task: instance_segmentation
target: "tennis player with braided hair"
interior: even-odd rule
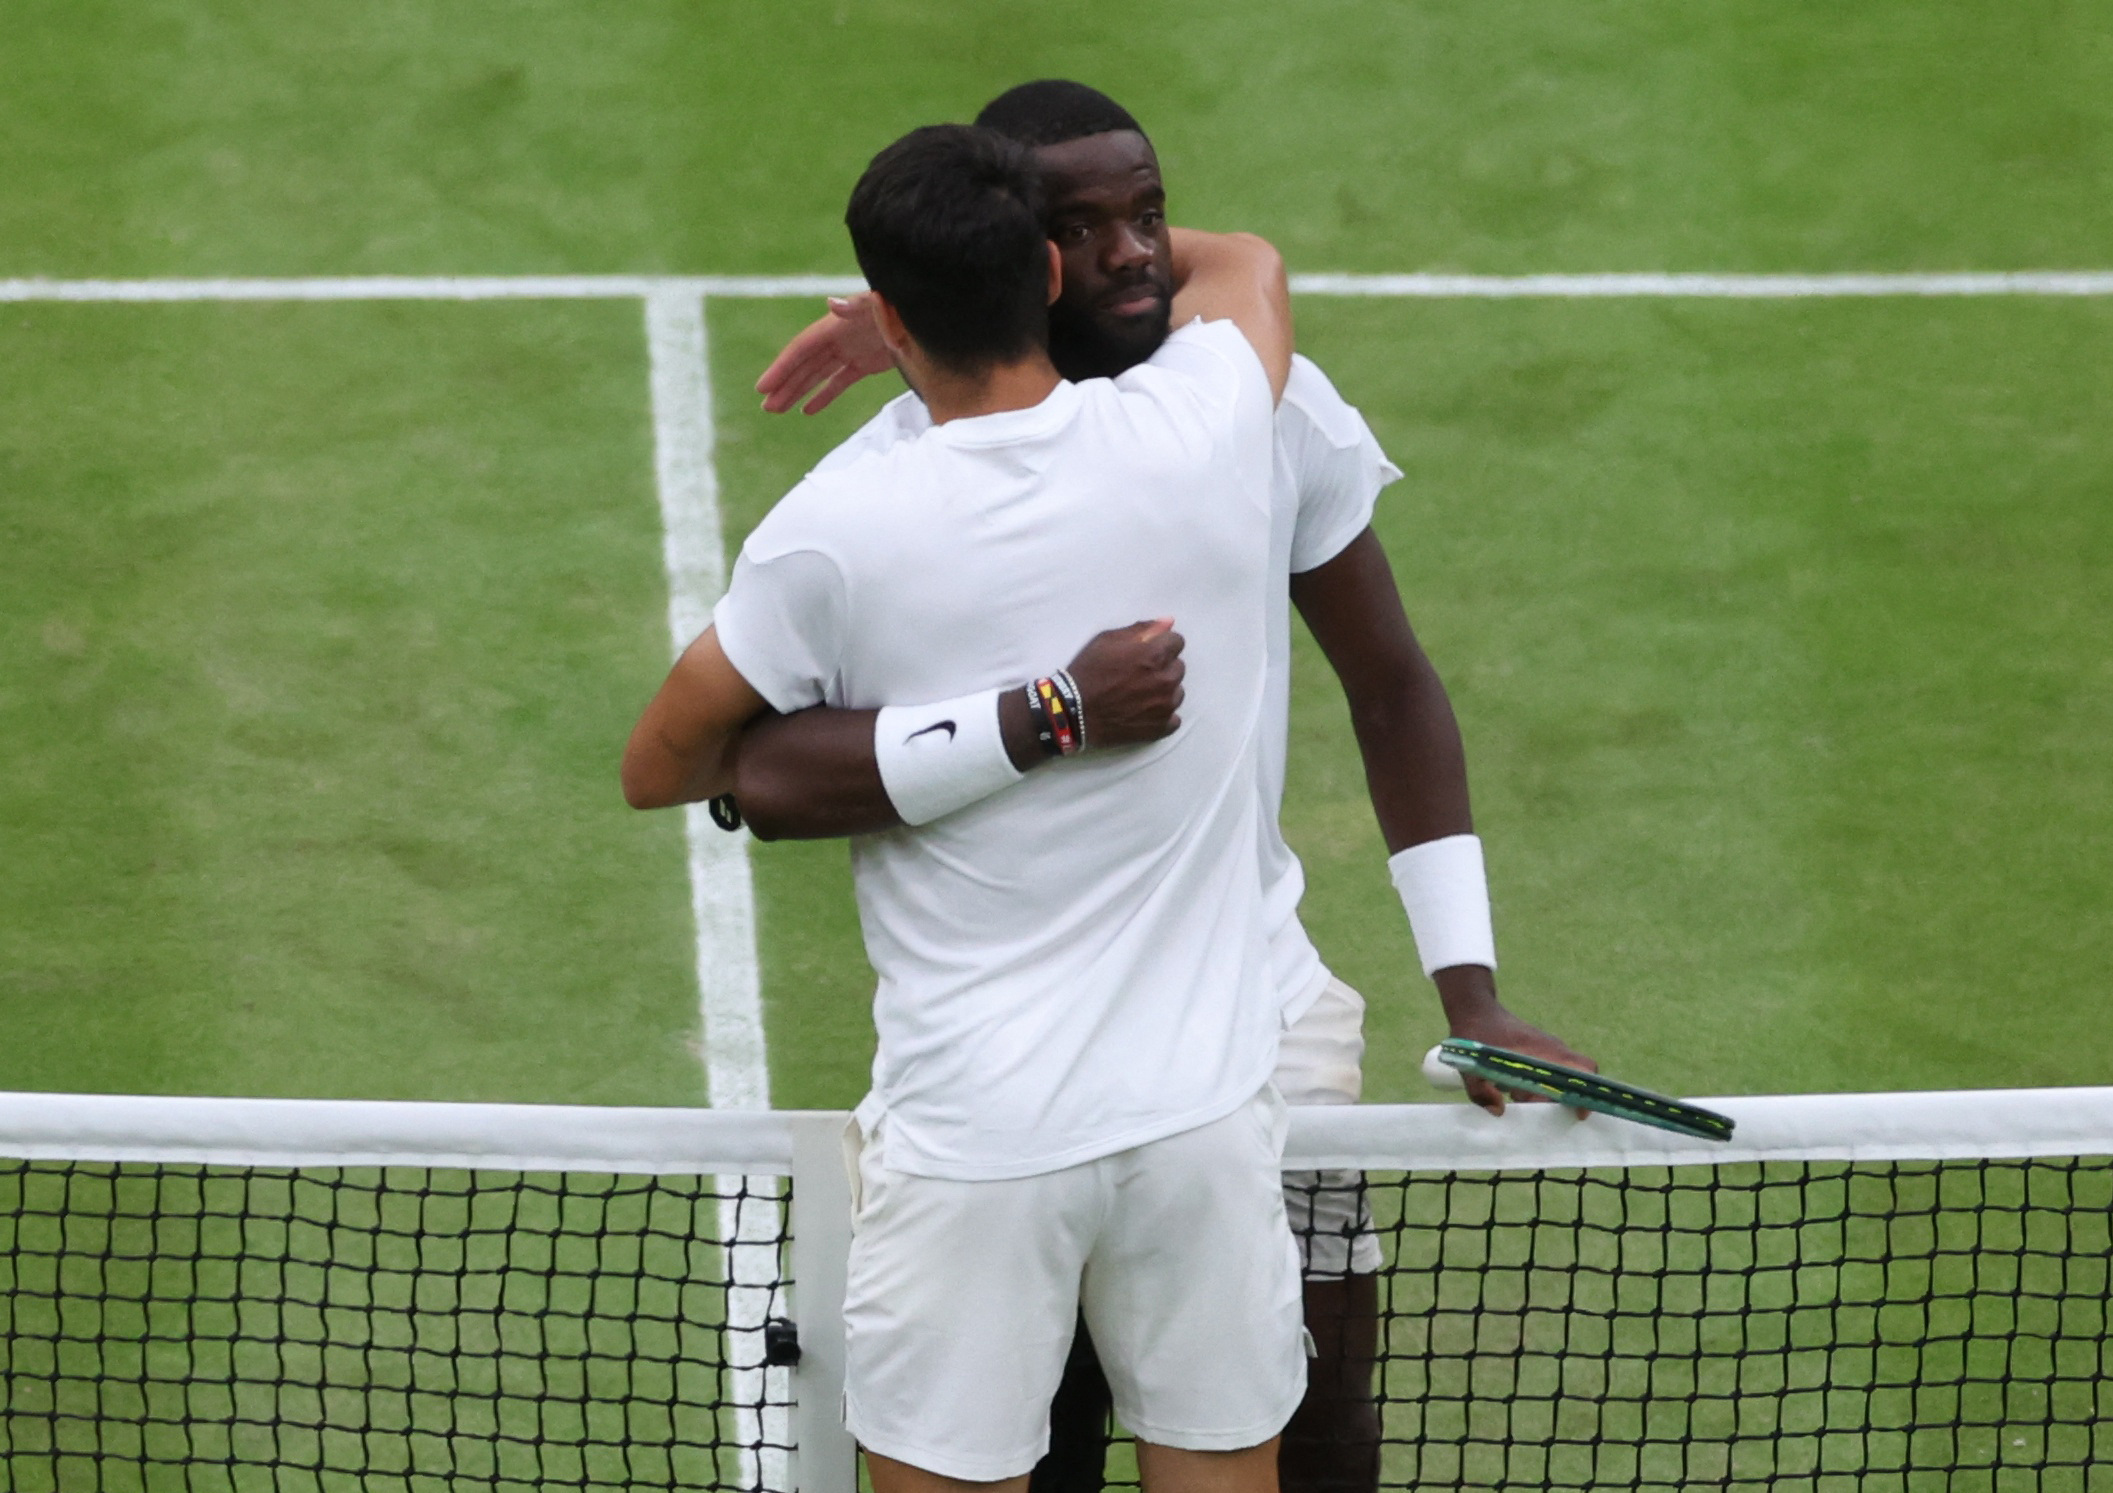
[[[858,733],[889,812],[853,842],[866,951],[878,974],[873,1088],[857,1112],[857,1192],[846,1304],[847,1415],[880,1493],[937,1493],[970,1482],[1022,1487],[1048,1442],[1049,1410],[1081,1312],[1090,1323],[1120,1414],[1140,1438],[1140,1470],[1153,1493],[1269,1493],[1276,1481],[1276,1437],[1305,1391],[1298,1264],[1279,1185],[1285,1106],[1270,1085],[1282,1015],[1263,930],[1255,782],[1264,708],[1274,405],[1291,365],[1291,320],[1281,260],[1259,239],[1190,237],[1181,245],[1183,327],[1120,378],[1066,383],[1049,360],[1047,303],[1060,291],[1060,260],[1045,234],[1039,173],[1025,148],[988,130],[949,125],[914,132],[878,155],[853,192],[846,218],[888,354],[921,399],[928,429],[803,480],[748,536],[710,629],[686,650],[637,723],[622,764],[625,796],[639,808],[698,801],[734,787],[738,733],[759,715],[817,707]],[[1191,675],[1134,720],[1079,685],[1097,641],[1165,649],[1167,623],[1180,618]]]
[[[1379,490],[1398,476],[1363,420],[1315,365],[1297,357],[1276,420],[1267,718],[1262,745],[1260,848],[1271,961],[1287,1024],[1275,1084],[1292,1103],[1355,1103],[1361,1088],[1363,1000],[1324,968],[1297,915],[1304,874],[1277,827],[1284,778],[1290,674],[1289,602],[1296,602],[1346,690],[1377,816],[1426,971],[1435,981],[1452,1033],[1587,1068],[1590,1062],[1498,1003],[1487,893],[1469,809],[1464,751],[1444,687],[1410,630],[1386,557],[1369,524]],[[1051,358],[1071,380],[1117,375],[1151,356],[1169,333],[1174,251],[1156,155],[1134,117],[1105,95],[1078,83],[1050,80],[1017,86],[986,105],[977,122],[1031,146],[1043,171],[1050,235],[1064,259],[1063,294],[1051,309]],[[1373,1397],[1379,1252],[1354,1174],[1289,1174],[1286,1206],[1301,1239],[1306,1319],[1317,1344],[1306,1399],[1284,1435],[1280,1468],[1287,1493],[1366,1493],[1378,1485],[1378,1427]],[[739,759],[743,809],[761,836],[816,836],[894,822],[866,733],[822,709],[757,724]],[[863,296],[842,300],[790,344],[758,383],[768,410],[821,409],[858,379],[890,367]],[[1055,1405],[1051,1453],[1035,1471],[1036,1493],[1085,1493],[1102,1483],[1109,1396],[1088,1336],[1081,1333]],[[1073,671],[1112,717],[1150,711],[1178,681],[1174,637],[1128,633],[1105,636]],[[901,396],[821,465],[825,471],[921,433],[930,423],[915,393]],[[1505,1096],[1477,1080],[1470,1097],[1499,1113]]]

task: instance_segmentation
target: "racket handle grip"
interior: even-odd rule
[[[1465,1086],[1464,1076],[1458,1071],[1440,1060],[1440,1046],[1434,1045],[1426,1054],[1422,1062],[1422,1072],[1434,1088],[1460,1090]]]

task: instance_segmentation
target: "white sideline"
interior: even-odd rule
[[[794,1128],[811,1120],[841,1130],[843,1112],[766,1111],[0,1093],[0,1156],[40,1159],[263,1166],[395,1165],[670,1175],[786,1175],[792,1170]],[[1294,1108],[1284,1166],[1436,1171],[1707,1165],[1761,1161],[1877,1161],[2113,1155],[2113,1087],[1711,1098],[1695,1101],[1733,1116],[1738,1130],[1731,1144],[1696,1141],[1601,1115],[1580,1122],[1554,1106],[1520,1105],[1500,1120],[1462,1103]]]
[[[1612,273],[1518,275],[1309,273],[1290,276],[1293,292],[1321,296],[1475,299],[1636,297],[1767,299],[1814,298],[2036,296],[2113,296],[2113,271],[1971,272],[1799,274]],[[858,291],[864,282],[856,276],[525,275],[521,276],[391,276],[100,280],[0,279],[0,302],[159,302],[564,299],[650,298],[656,296],[755,298],[814,297]]]
[[[725,564],[718,500],[704,295],[694,285],[659,285],[644,293],[655,454],[672,649],[677,655],[704,629],[724,586]],[[719,830],[702,803],[685,806],[687,860],[694,925],[702,1045],[709,1102],[715,1112],[760,1113],[770,1109],[770,1088],[754,927],[754,899],[745,833]],[[783,1208],[774,1194],[749,1195],[736,1173],[722,1178],[718,1232],[727,1252],[726,1358],[731,1374],[742,1485],[778,1493],[792,1489],[788,1370],[764,1367],[762,1329],[767,1318],[790,1308],[776,1299]]]

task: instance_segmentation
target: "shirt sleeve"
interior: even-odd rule
[[[736,561],[729,587],[714,609],[714,623],[722,649],[736,670],[775,710],[786,713],[826,702],[838,675],[846,634],[848,610],[844,578],[836,563],[818,550],[794,549],[758,560],[745,548]]]
[[[1292,574],[1307,572],[1334,558],[1371,523],[1379,491],[1402,476],[1400,469],[1388,459],[1362,415],[1342,397],[1323,373],[1307,359],[1297,357],[1278,415],[1278,436],[1297,483],[1298,503],[1290,561]]]

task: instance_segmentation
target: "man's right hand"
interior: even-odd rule
[[[1086,745],[1089,750],[1156,741],[1171,734],[1181,725],[1178,710],[1183,701],[1185,666],[1180,657],[1185,642],[1168,617],[1101,632],[1089,642],[1067,666],[1083,702]]]
[[[893,364],[873,314],[871,291],[847,297],[829,297],[828,312],[794,337],[759,378],[756,388],[764,397],[763,409],[770,413],[784,413],[807,397],[804,412],[812,416],[826,408],[842,393],[863,378],[887,371]]]

